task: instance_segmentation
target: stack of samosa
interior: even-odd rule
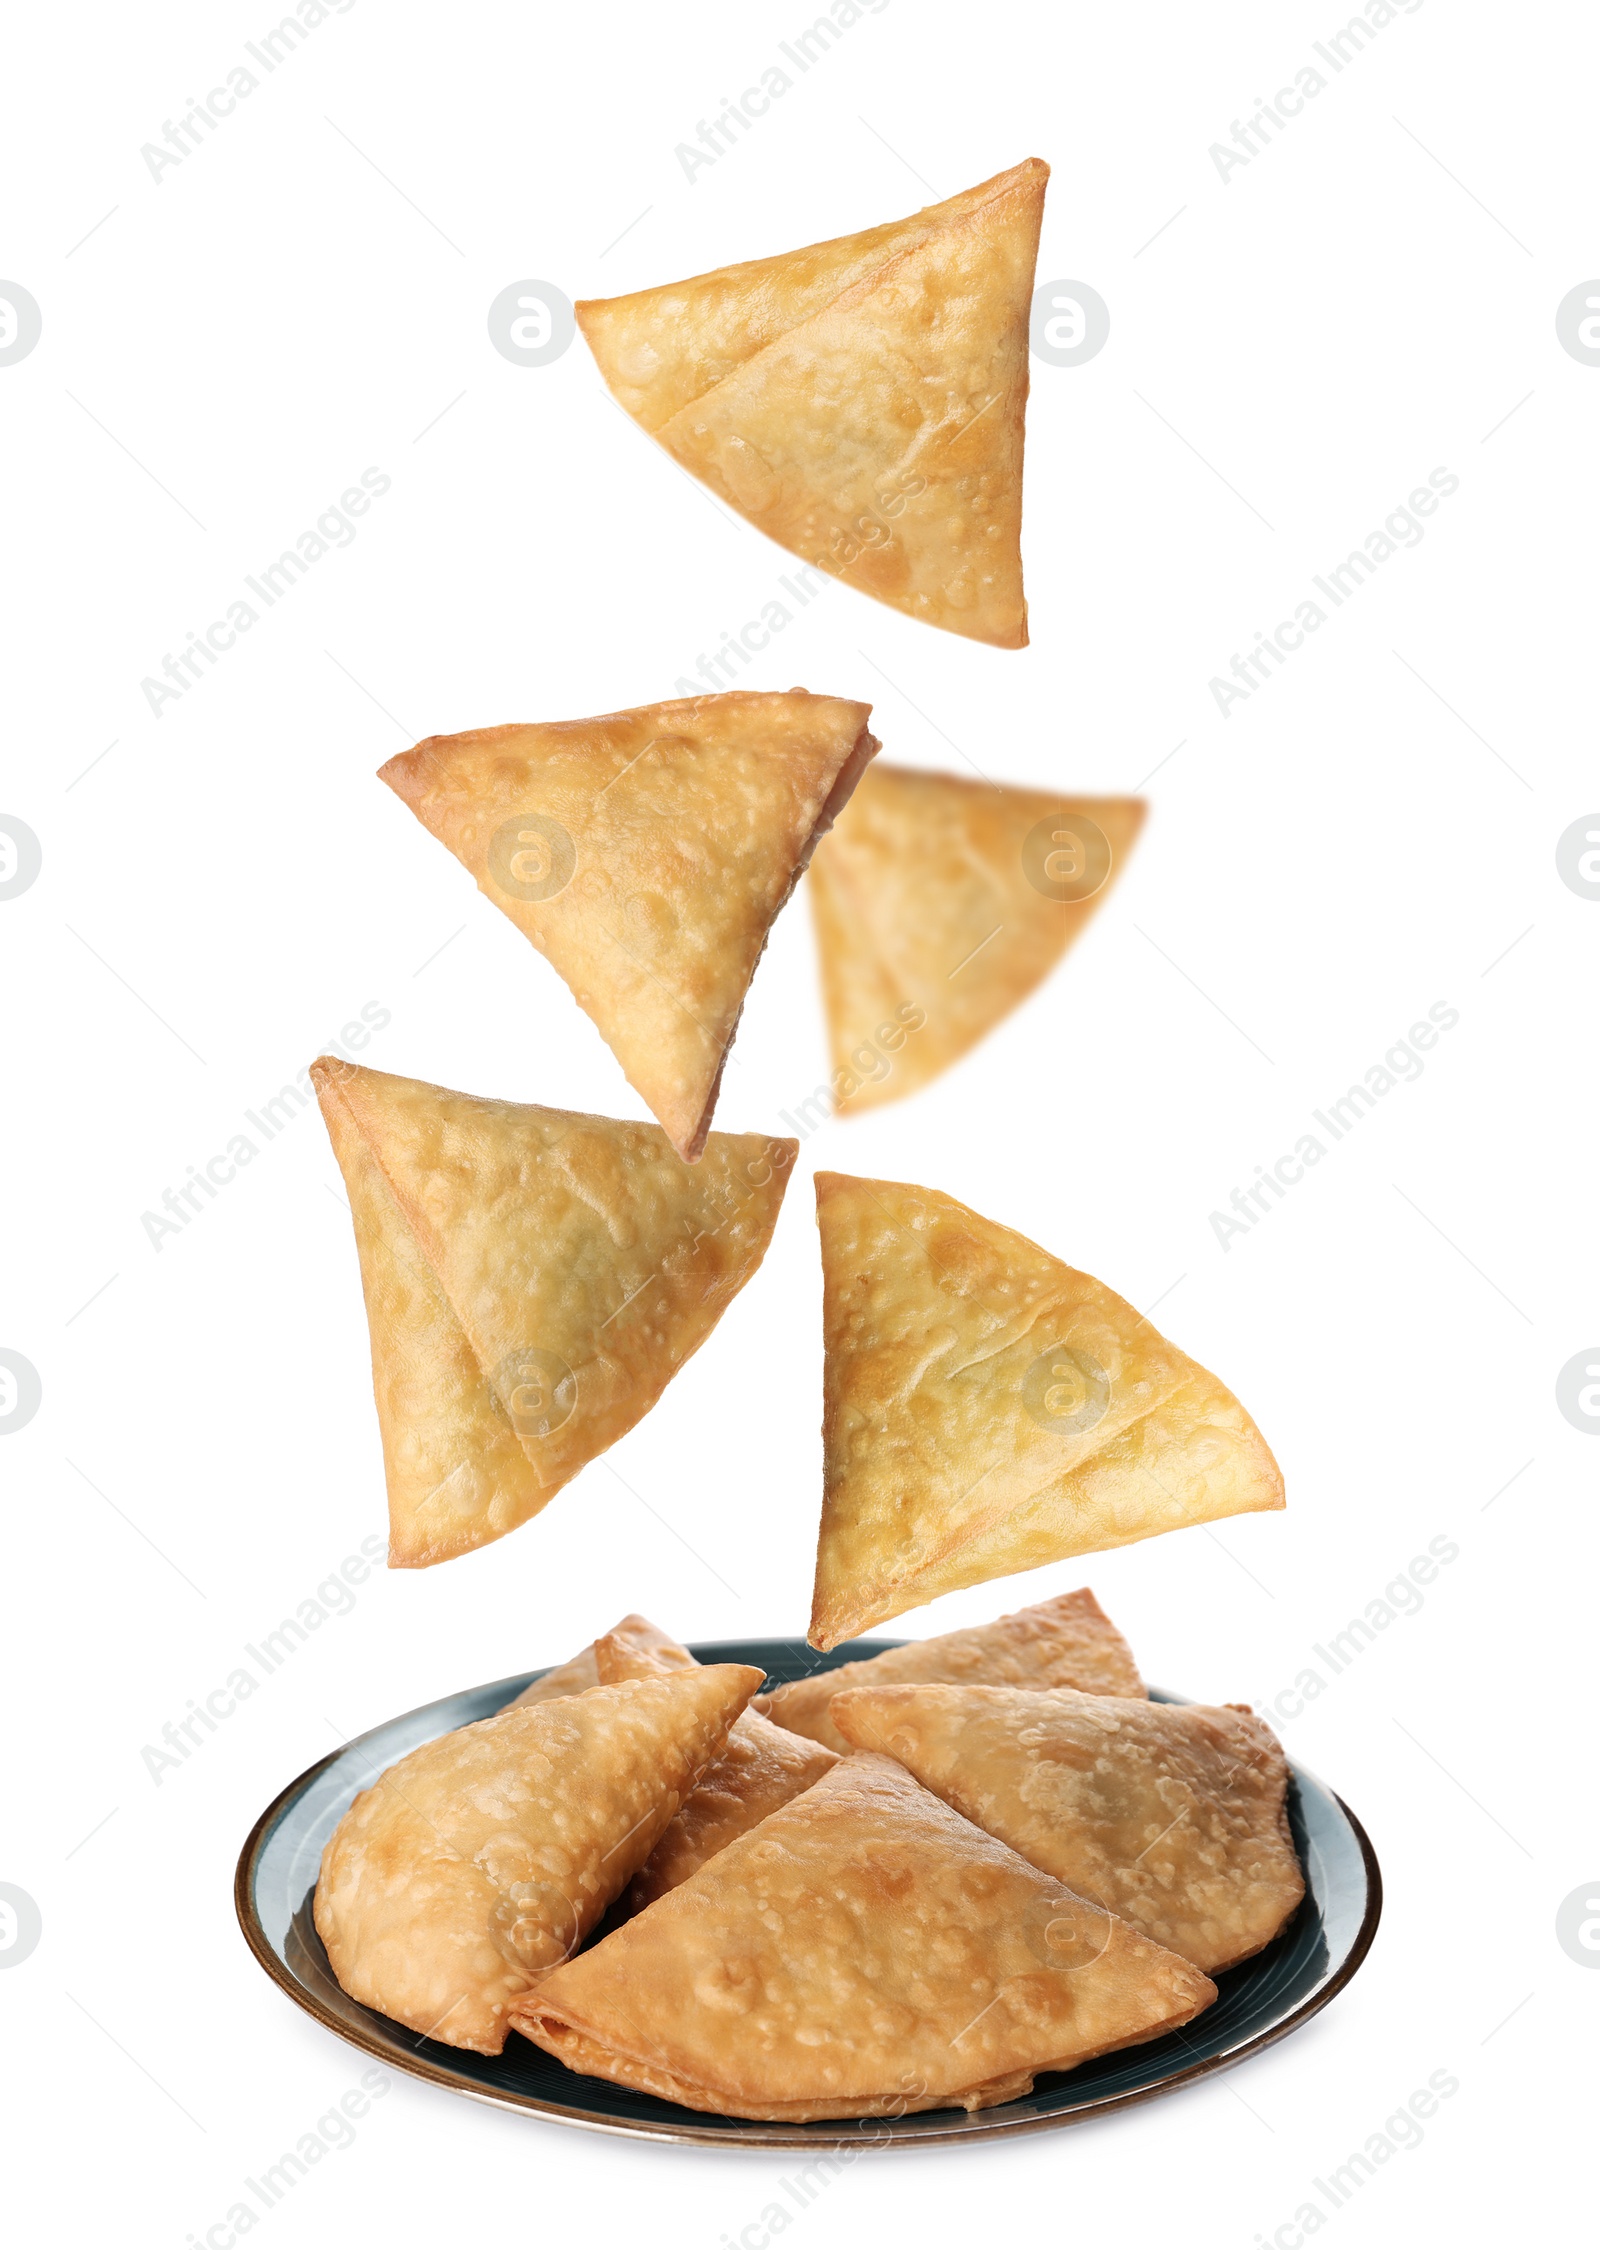
[[[632,1614],[490,1718],[414,1751],[357,1798],[327,1846],[315,1918],[337,1977],[352,1996],[443,2043],[497,2054],[513,2029],[574,2069],[707,2112],[790,2122],[999,2105],[1027,2093],[1036,2077],[1179,2029],[1216,1997],[1213,1975],[1267,1946],[1294,1913],[1304,1888],[1285,1813],[1288,1770],[1271,1730],[1242,1710],[1150,1702],[1126,1643],[1086,1588],[998,1621],[896,1648],[777,1688],[752,1712],[753,1668],[698,1661],[647,1619]],[[584,1943],[616,1901],[607,1936]]]

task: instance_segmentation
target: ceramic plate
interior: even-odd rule
[[[1267,1950],[1218,1978],[1219,2001],[1181,2031],[1038,2080],[1028,2097],[975,2113],[951,2109],[855,2123],[773,2124],[710,2116],[573,2072],[514,2033],[500,2057],[484,2057],[429,2040],[350,1999],[336,1983],[312,1921],[312,1894],[324,1845],[355,1795],[404,1754],[439,1735],[494,1713],[538,1675],[531,1673],[457,1693],[371,1729],[294,1780],[255,1822],[237,1865],[234,1902],[245,1937],[261,1966],[292,2000],[330,2030],[388,2066],[492,2104],[603,2132],[722,2146],[826,2149],[867,2143],[879,2147],[972,2141],[1067,2124],[1171,2090],[1243,2059],[1294,2030],[1334,1998],[1361,1965],[1376,1930],[1382,1901],[1379,1868],[1361,1824],[1337,1796],[1292,1761],[1288,1814],[1308,1885],[1293,1923]],[[698,1660],[761,1666],[771,1686],[900,1645],[887,1639],[862,1639],[820,1657],[802,1641],[727,1641],[694,1645]],[[1188,1700],[1152,1689],[1156,1701]]]

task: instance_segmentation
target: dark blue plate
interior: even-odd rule
[[[1265,1951],[1218,1978],[1218,2002],[1181,2031],[1038,2080],[1028,2097],[979,2112],[933,2110],[900,2118],[793,2125],[714,2117],[573,2072],[514,2033],[500,2057],[484,2057],[430,2040],[355,2002],[340,1990],[313,1925],[311,1903],[323,1848],[354,1796],[403,1755],[440,1735],[493,1713],[539,1675],[532,1673],[456,1693],[375,1728],[303,1773],[261,1814],[244,1845],[235,1876],[235,1904],[244,1935],[261,1966],[299,2006],[332,2031],[387,2065],[489,2103],[605,2132],[724,2146],[820,2149],[960,2142],[1063,2125],[1166,2092],[1239,2061],[1289,2033],[1328,2003],[1356,1972],[1371,1945],[1381,1909],[1381,1876],[1369,1839],[1344,1803],[1305,1770],[1291,1764],[1289,1814],[1308,1889],[1290,1927]],[[737,1662],[763,1667],[770,1686],[878,1653],[897,1642],[863,1638],[819,1656],[802,1641],[725,1641],[694,1646],[701,1662]],[[1156,1701],[1187,1701],[1153,1690]]]

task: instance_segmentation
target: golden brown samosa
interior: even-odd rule
[[[746,1709],[734,1723],[721,1753],[710,1765],[627,1889],[626,1908],[638,1912],[687,1878],[731,1842],[816,1781],[838,1761],[834,1752]],[[641,1618],[632,1617],[595,1645],[598,1674],[603,1683],[657,1676],[696,1665],[691,1653]]]
[[[1257,1428],[1235,1397],[1104,1284],[935,1189],[819,1171],[815,1183],[824,1276],[824,1488],[810,1642],[824,1651],[878,1623],[966,1585],[1236,1513],[1283,1506],[1282,1477]]]
[[[839,1113],[861,1110],[914,1093],[966,1053],[1044,980],[1108,895],[1145,817],[1142,799],[1076,797],[879,764],[868,771],[812,862],[808,878],[832,1058],[832,1090]]]
[[[349,1194],[361,1264],[389,1498],[391,1566],[424,1567],[490,1543],[538,1512],[574,1474],[642,1418],[763,1259],[798,1143],[714,1133],[698,1166],[684,1164],[658,1127],[476,1097],[321,1057],[311,1073]]]
[[[941,1803],[889,1759],[861,1754],[848,1759],[587,1953],[556,1968],[512,2008],[513,2025],[571,2067],[703,2111],[756,2119],[800,2121],[903,2114],[940,2107],[986,2108],[1026,2094],[1038,2072],[1059,2070],[1183,2025],[1216,1997],[1203,1974],[1055,1882]]]
[[[427,739],[379,769],[382,778],[561,975],[682,1157],[691,1162],[701,1155],[746,994],[775,917],[878,746],[866,727],[870,705],[795,691],[711,694],[570,722],[502,727]]]
[[[1175,1705],[1055,1691],[928,1684],[848,1689],[832,1703],[833,1722],[852,1746],[890,1755],[945,1802],[1030,1861],[1210,1975],[1256,1954],[1278,1934],[1301,1901],[1305,1885],[1286,1816],[1287,1762],[1272,1730],[1244,1706]]]
[[[598,1643],[590,1643],[568,1661],[541,1674],[513,1700],[513,1706],[524,1706],[580,1693],[600,1683],[597,1655]],[[627,1641],[629,1645],[674,1650],[678,1645],[639,1613],[630,1613],[612,1628],[608,1638]]]
[[[1036,1689],[1071,1687],[1098,1695],[1143,1697],[1146,1692],[1127,1642],[1086,1587],[983,1624],[919,1640],[785,1684],[756,1698],[753,1710],[844,1755],[853,1747],[832,1723],[828,1710],[834,1696],[847,1688],[926,1682],[1019,1686]]]
[[[1030,310],[1048,166],[1035,158],[899,222],[617,298],[579,302],[576,319],[614,396],[679,463],[789,552],[916,618],[992,645],[1017,649],[1028,642],[1020,541]]]
[[[530,1707],[511,1707],[411,1751],[356,1797],[325,1848],[314,1901],[315,1923],[338,1981],[349,1996],[434,2039],[490,2055],[503,2048],[509,2007],[548,1968],[574,1951],[651,1851],[762,1678],[752,1667],[728,1665],[606,1688]]]
[[[541,1674],[514,1698],[510,1707],[526,1707],[581,1694],[600,1683],[595,1656],[595,1644],[591,1643],[566,1662]]]

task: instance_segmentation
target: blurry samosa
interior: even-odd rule
[[[1034,159],[899,222],[624,296],[578,303],[577,321],[616,399],[680,464],[789,552],[916,618],[1006,649],[1027,645],[1020,539],[1030,308],[1048,166]]]
[[[1071,1687],[1098,1695],[1143,1697],[1146,1692],[1127,1642],[1086,1587],[984,1624],[912,1642],[782,1685],[756,1699],[756,1708],[783,1726],[846,1755],[852,1746],[835,1727],[828,1712],[833,1697],[844,1689],[933,1681],[965,1685],[1002,1685],[1041,1689]]]
[[[746,1709],[734,1723],[725,1744],[629,1886],[627,1911],[637,1912],[686,1879],[728,1844],[816,1781],[837,1762],[835,1753]],[[634,1616],[596,1643],[597,1668],[602,1683],[655,1676],[696,1666],[694,1656],[645,1620]]]
[[[1087,798],[1009,787],[880,764],[869,770],[811,864],[809,884],[832,1057],[834,1106],[843,1113],[902,1098],[926,1084],[968,1051],[1045,979],[1105,899],[1142,824],[1146,806],[1139,798]]]
[[[831,1706],[834,1723],[852,1747],[889,1754],[945,1802],[1044,1870],[1212,1976],[1258,1952],[1276,1936],[1300,1902],[1305,1885],[1286,1816],[1287,1762],[1272,1730],[1245,1707],[1180,1706],[1075,1693],[928,1684],[847,1689]]]
[[[502,2051],[510,2006],[548,1968],[574,1951],[650,1852],[762,1678],[758,1669],[727,1664],[501,1712],[425,1744],[400,1760],[352,1802],[324,1851],[315,1897],[314,1920],[339,1983],[352,1998],[437,2041],[491,2055]]]
[[[1183,2025],[1216,1997],[1202,1973],[1072,1893],[949,1809],[887,1758],[853,1755],[584,1955],[553,1970],[512,2009],[514,2027],[571,2067],[699,2110],[754,2119],[796,2121],[893,2115],[943,2107],[986,2108],[1027,2094],[1037,2072],[1061,2070]]]
[[[967,1585],[1241,1512],[1283,1506],[1282,1477],[1257,1428],[1233,1395],[1102,1283],[935,1189],[819,1171],[816,1184],[824,1279],[824,1489],[810,1642],[824,1651],[876,1624]]]
[[[362,1271],[389,1497],[391,1566],[431,1565],[493,1541],[539,1511],[576,1472],[634,1425],[705,1338],[764,1257],[797,1143],[714,1133],[698,1166],[686,1166],[657,1127],[466,1095],[322,1057],[311,1072],[349,1195]]]
[[[775,917],[878,745],[866,728],[870,705],[795,690],[784,693],[729,693],[658,704],[586,720],[508,726],[428,739],[386,763],[379,774],[565,980],[681,1156],[692,1163],[703,1147],[745,996]]]

